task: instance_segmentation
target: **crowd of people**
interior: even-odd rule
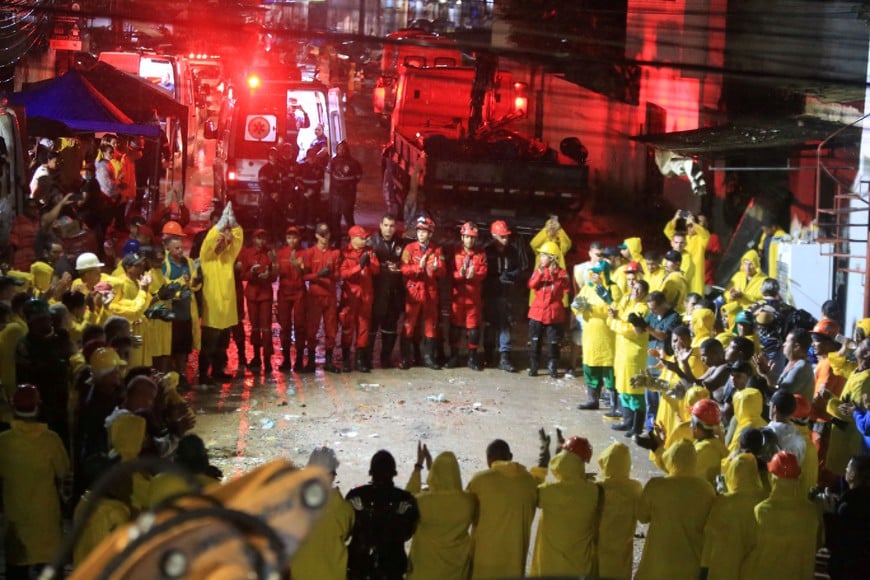
[[[107,533],[184,486],[168,474],[138,473],[106,497],[90,498],[87,491],[109,466],[144,456],[172,457],[210,485],[221,477],[191,432],[196,420],[178,389],[231,381],[231,371],[315,373],[321,347],[324,371],[332,373],[415,367],[517,370],[515,313],[528,302],[528,375],[582,376],[587,395],[579,410],[600,410],[665,473],[644,485],[630,479],[629,447],[616,443],[599,455],[600,481],[586,475],[593,449],[582,436],[562,441],[551,458],[549,436],[542,432],[538,466],[528,469],[513,460],[508,444],[498,439],[487,448],[488,467],[464,487],[455,455],[446,451],[433,459],[423,446],[405,491],[395,487],[396,461],[384,450],[371,458],[371,484],[331,496],[326,515],[290,565],[294,578],[485,578],[523,576],[532,546],[531,575],[631,576],[636,523],[649,523],[637,578],[812,576],[817,547],[828,544],[832,578],[859,578],[868,565],[868,455],[870,451],[870,319],[859,320],[853,335],[846,338],[837,304],[829,300],[815,315],[795,308],[782,298],[776,278],[776,254],[785,232],[766,222],[758,245],[741,256],[739,270],[720,293],[713,285],[715,241],[700,217],[680,210],[663,230],[671,249],[660,255],[634,236],[617,245],[589,244],[589,260],[570,265],[571,237],[554,216],[529,243],[535,258],[529,269],[506,221],[489,223],[488,241],[473,221],[443,235],[430,216],[420,216],[403,237],[392,214],[383,216],[373,233],[352,222],[352,208],[345,243],[339,223],[320,221],[311,233],[291,224],[278,242],[274,231],[257,227],[247,240],[230,204],[210,216],[209,226],[189,240],[172,210],[151,222],[118,208],[102,231],[104,243],[72,248],[56,233],[80,218],[81,204],[55,188],[42,197],[40,183],[54,170],[49,159],[16,227],[0,281],[0,367],[6,431],[0,434],[0,474],[7,525],[7,578],[24,578],[30,566],[45,564],[59,547],[63,507],[100,501],[94,523],[76,545],[78,563]],[[339,465],[332,450],[318,449],[310,460],[334,474]],[[104,180],[119,146],[105,144],[95,180]],[[566,365],[561,358],[566,333],[573,345]],[[188,377],[190,357],[197,352],[196,377]],[[541,514],[534,543],[530,533],[537,509]],[[272,328],[276,320],[280,330],[276,354]],[[428,490],[422,486],[422,467],[429,469]]]

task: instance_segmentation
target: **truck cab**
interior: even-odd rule
[[[298,148],[297,162],[302,160],[315,138],[315,128],[322,125],[330,158],[334,155],[338,143],[345,139],[345,125],[340,90],[315,81],[268,81],[253,75],[247,79],[247,86],[232,88],[224,99],[216,123],[206,122],[205,137],[216,139],[214,163],[214,196],[219,203],[231,202],[243,225],[251,225],[257,220],[260,201],[259,171],[268,161],[269,151],[285,143],[295,144]],[[328,190],[328,173],[320,195],[323,201]]]
[[[24,132],[18,119],[25,118],[21,110],[17,112],[11,107],[0,103],[0,248],[8,249],[8,241],[13,218],[22,209],[27,183],[27,176],[28,168],[25,162],[25,140],[23,136]],[[0,259],[7,258],[4,254],[6,250],[0,250]]]

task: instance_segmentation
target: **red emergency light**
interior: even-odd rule
[[[255,75],[250,75],[247,79],[247,84],[250,89],[256,89],[260,87],[261,83],[259,76]]]
[[[524,115],[528,112],[528,107],[527,84],[522,82],[514,82],[514,89],[515,96],[514,101],[514,112],[518,114]]]

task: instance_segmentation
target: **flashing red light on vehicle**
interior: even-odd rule
[[[250,75],[247,80],[247,84],[250,89],[256,89],[260,87],[261,83],[260,78],[256,75]]]
[[[237,176],[236,172],[232,170],[228,172],[227,176],[227,180],[230,181],[236,181],[237,177]]]
[[[514,85],[515,98],[514,99],[514,110],[517,114],[526,115],[528,108],[527,83],[517,82]]]

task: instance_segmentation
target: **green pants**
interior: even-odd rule
[[[645,395],[636,395],[621,393],[620,397],[622,405],[632,411],[639,411],[645,409]]]
[[[606,388],[612,390],[615,388],[614,373],[613,367],[591,367],[584,364],[583,367],[584,379],[586,386],[595,389],[601,388],[602,384]]]

